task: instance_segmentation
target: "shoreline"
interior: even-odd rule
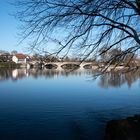
[[[135,116],[124,118],[126,119],[113,120],[109,121],[106,126],[105,135],[104,139],[102,140],[140,140],[140,115],[133,115]]]
[[[50,63],[47,64],[52,65],[52,67],[48,68],[45,66],[39,65],[41,64],[35,65],[32,66],[30,63],[23,63],[25,64],[19,63],[17,64],[13,62],[0,62],[0,68],[25,68],[29,69],[36,68],[40,68],[44,69],[43,68],[52,70],[57,69],[61,69],[59,68],[66,70],[75,70],[75,67],[75,66],[79,66],[77,67],[76,68],[77,69],[93,70],[96,70],[100,72],[110,72],[115,71],[113,72],[121,71],[122,71],[122,72],[136,69],[140,68],[140,66],[136,66],[130,67],[124,65],[123,67],[123,65],[119,66],[112,65],[100,66],[96,64],[96,65],[91,64],[93,63],[89,64],[80,65],[74,64],[70,64],[71,66],[68,65],[67,67],[67,64],[61,65],[63,66],[57,66],[57,64],[55,68],[53,65],[56,64],[54,62]],[[85,66],[89,66],[90,64],[90,67],[87,67]]]
[[[17,64],[12,62],[0,62],[0,68],[20,68],[21,66],[21,64]]]

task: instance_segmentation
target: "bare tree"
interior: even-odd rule
[[[16,50],[12,50],[14,51],[11,51],[11,55],[14,55],[18,53]]]
[[[76,54],[82,56],[83,60],[93,57],[101,55],[107,51],[113,48],[121,48],[122,52],[114,55],[115,56],[108,61],[111,62],[117,57],[121,57],[123,59],[127,53],[134,53],[140,49],[140,0],[20,0],[15,4],[19,9],[16,16],[23,23],[22,30],[23,40],[29,37],[32,41],[32,47],[41,45],[49,39],[52,39],[58,43],[60,47],[58,47],[56,54],[63,52],[64,56],[74,49],[76,49]],[[103,48],[105,48],[103,52],[99,51]]]

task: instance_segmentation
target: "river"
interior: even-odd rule
[[[140,114],[140,71],[131,72],[125,73],[127,74],[117,72],[115,73],[110,73],[101,75],[95,78],[96,72],[89,70],[85,70],[81,71],[79,70],[68,72],[64,71],[31,69],[30,70],[22,69],[12,69],[14,70],[6,69],[0,69],[0,140],[101,140],[103,137],[105,132],[105,128],[107,121],[114,119],[124,118],[136,114]]]

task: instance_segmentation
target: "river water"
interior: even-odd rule
[[[110,73],[99,76],[95,79],[96,71],[86,70],[82,71],[78,70],[70,72],[63,71],[49,70],[42,70],[32,69],[28,70],[24,69],[18,69],[10,70],[0,69],[0,140],[100,140],[104,137],[106,123],[110,120],[124,118],[136,114],[140,114],[140,72],[138,71],[125,73]]]

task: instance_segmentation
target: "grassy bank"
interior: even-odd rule
[[[12,62],[0,62],[0,68],[20,68],[21,64],[17,64]]]

